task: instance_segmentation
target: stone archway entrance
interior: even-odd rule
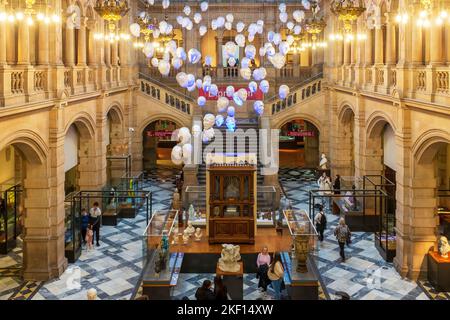
[[[279,157],[280,167],[288,167],[292,168],[296,167],[307,168],[316,168],[319,161],[319,136],[320,134],[318,128],[309,121],[300,118],[298,119],[291,120],[282,125],[280,129],[279,152]]]
[[[176,141],[171,141],[172,132],[180,128],[180,126],[171,120],[160,119],[150,122],[144,129],[142,133],[142,145],[143,167],[144,171],[152,169],[159,165],[168,166],[172,166],[174,165],[171,160],[171,150],[176,145]]]

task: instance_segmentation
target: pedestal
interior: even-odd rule
[[[216,268],[216,276],[222,277],[224,286],[226,286],[228,293],[232,300],[243,300],[243,273],[244,275],[243,266],[243,262],[239,262],[240,268],[238,272],[225,272],[220,269],[218,262]]]
[[[297,262],[295,258],[291,260],[289,253],[282,253],[283,266],[287,272],[287,276],[285,276],[285,282],[287,289],[289,295],[292,300],[319,300],[319,280],[318,276],[314,270],[317,270],[313,260],[309,254],[306,264],[308,272],[304,273],[300,273],[296,271]]]
[[[428,256],[428,281],[439,291],[446,291],[446,292],[450,291],[450,258],[445,258],[447,259],[441,257],[438,252],[429,251]]]

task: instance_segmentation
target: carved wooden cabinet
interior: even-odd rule
[[[207,207],[208,225],[209,243],[254,243],[256,223],[256,166],[215,166],[208,167],[207,172]]]

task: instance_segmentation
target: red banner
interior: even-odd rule
[[[208,100],[217,100],[218,98],[223,96],[226,97],[226,87],[228,86],[218,86],[218,95],[214,97],[210,96],[209,92],[204,92],[203,89],[199,89],[199,96],[203,96]],[[243,86],[239,87],[234,86],[235,90],[235,92],[242,88],[246,89],[248,95],[247,100],[262,100],[264,99],[264,95],[262,91],[258,88],[256,92],[255,93],[251,93],[248,87]],[[233,98],[229,98],[230,101]]]
[[[314,131],[290,131],[289,133],[288,131],[288,136],[305,137],[314,137]]]

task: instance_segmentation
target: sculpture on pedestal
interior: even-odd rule
[[[442,257],[444,258],[448,258],[448,254],[450,251],[450,246],[447,237],[446,238],[443,234],[442,236],[440,236],[438,243],[438,249],[441,256]]]
[[[195,241],[201,241],[202,233],[201,229],[200,228],[196,228],[196,231],[194,235],[195,237]]]
[[[241,258],[240,253],[240,246],[238,245],[226,244],[222,244],[223,250],[222,248],[221,257],[219,260],[219,269],[225,272],[237,272],[240,270],[240,266],[238,262]]]
[[[195,229],[192,224],[193,223],[189,221],[188,224],[188,225],[185,230],[184,232],[188,234],[189,238],[190,237],[195,233]]]
[[[325,170],[328,169],[328,161],[325,154],[323,153],[322,153],[319,165],[320,168]]]
[[[308,272],[307,265],[306,263],[309,251],[309,236],[305,235],[297,235],[294,240],[295,246],[295,254],[297,262],[297,269],[296,267],[297,272],[303,273],[307,273]]]
[[[183,240],[183,244],[186,245],[187,245],[190,237],[188,230],[184,230],[182,238]]]

